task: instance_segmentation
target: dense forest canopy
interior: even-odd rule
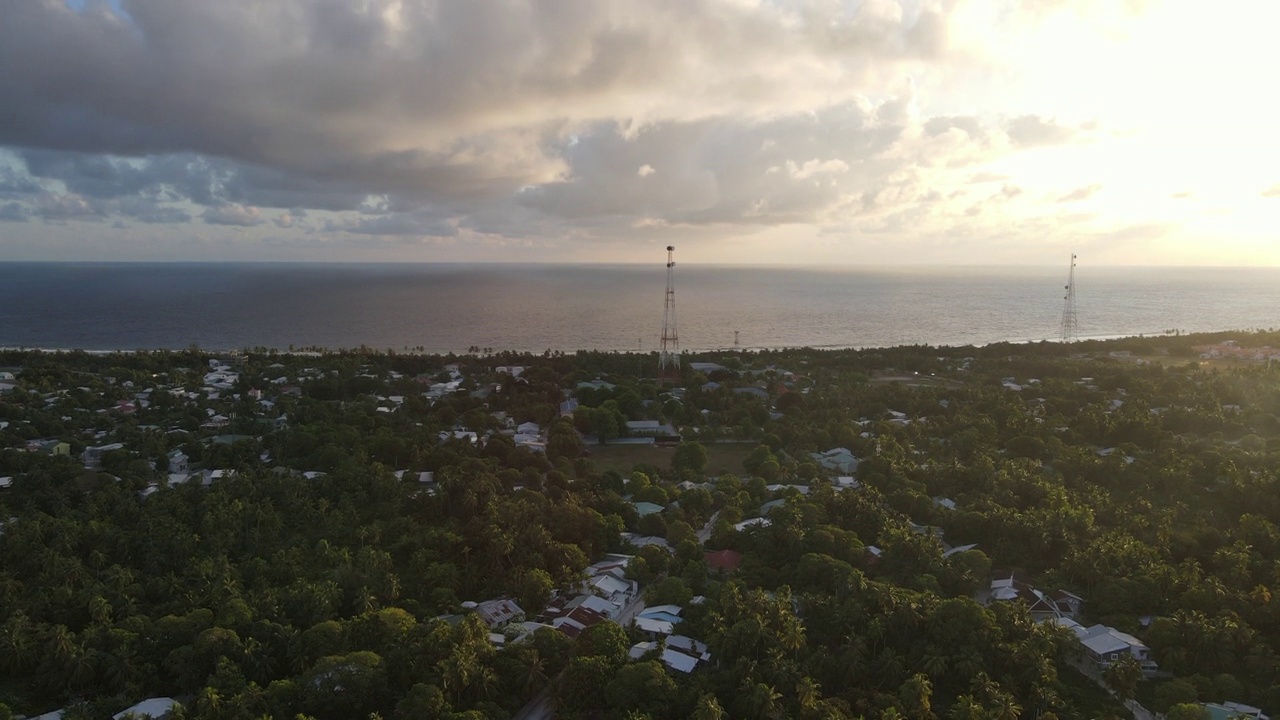
[[[174,718],[509,718],[532,701],[581,718],[1128,718],[1127,698],[1171,717],[1200,717],[1202,703],[1238,702],[1280,711],[1280,472],[1279,337],[1266,333],[1224,333],[1057,344],[715,353],[686,357],[681,389],[657,385],[655,356],[620,353],[475,353],[448,357],[356,351],[297,354],[273,352],[0,353],[0,717],[64,709],[64,718],[106,718],[148,697],[175,698]],[[630,622],[601,622],[569,631],[552,621],[583,590],[590,566],[613,557],[640,591],[625,614],[648,605],[705,653],[689,672],[663,653],[663,638]],[[1141,641],[1150,657],[1090,658],[1084,632],[1096,625]],[[493,622],[484,601],[511,600],[522,615]],[[1058,603],[1045,621],[1037,597],[1080,603],[1069,622]],[[1023,588],[1017,599],[1002,601],[997,588]]]

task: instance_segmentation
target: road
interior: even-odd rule
[[[703,528],[697,531],[696,535],[700,543],[706,545],[704,544],[708,541],[721,512],[717,510],[710,518]]]
[[[525,706],[513,716],[513,720],[551,720],[555,717],[556,709],[554,700],[551,695],[550,689],[552,682],[547,687]]]

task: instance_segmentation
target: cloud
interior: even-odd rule
[[[1007,127],[1008,136],[1017,145],[1023,147],[1033,147],[1064,144],[1076,138],[1079,133],[1078,129],[1059,124],[1055,119],[1046,119],[1036,115],[1023,115],[1008,122]]]
[[[20,174],[12,167],[0,166],[0,198],[19,198],[41,193],[44,189],[40,183],[28,175]]]
[[[96,200],[71,193],[60,194],[52,193],[43,193],[35,203],[35,214],[47,222],[86,221],[102,221],[107,219],[109,214],[104,204]]]
[[[1262,196],[1270,198],[1276,198],[1280,197],[1280,184],[1278,184],[1262,192]]]
[[[993,224],[1014,210],[1052,197],[998,161],[1022,150],[1088,139],[1087,128],[1057,121],[1054,107],[968,111],[969,103],[931,103],[922,90],[983,63],[958,46],[966,2],[693,0],[672,4],[598,0],[487,0],[465,3],[304,0],[182,0],[117,3],[92,1],[75,10],[59,0],[19,2],[0,24],[0,65],[21,70],[0,75],[0,147],[12,148],[11,168],[0,150],[0,199],[17,203],[8,214],[60,222],[116,220],[157,225],[195,222],[230,228],[268,226],[272,237],[378,244],[382,237],[539,240],[569,248],[589,242],[622,244],[674,232],[702,239],[801,225],[907,232],[913,222],[941,227],[971,210]]]
[[[129,4],[127,17],[98,2],[79,12],[59,2],[23,2],[10,9],[0,30],[0,65],[24,70],[0,75],[0,95],[15,112],[0,128],[0,145],[128,156],[194,153],[234,160],[317,180],[349,178],[374,191],[459,196],[508,192],[522,185],[553,181],[565,168],[549,147],[575,127],[614,117],[636,129],[655,122],[692,120],[710,114],[751,114],[817,108],[861,95],[882,79],[900,77],[914,65],[938,59],[947,49],[945,6],[930,4],[909,13],[889,0],[871,0],[852,13],[835,3],[761,4],[700,0],[664,7],[609,0],[591,3],[589,12],[577,0],[494,0],[490,2],[429,4],[382,0],[354,3],[279,0],[268,5],[246,0],[219,2],[139,2]],[[79,174],[101,173],[100,185],[73,190],[85,194],[119,191],[138,180],[135,170],[89,158]]]
[[[202,220],[207,224],[231,226],[250,227],[260,225],[266,222],[256,207],[248,207],[236,204],[229,203],[207,208],[201,215]]]
[[[450,237],[457,234],[457,227],[446,218],[429,211],[397,212],[352,220],[332,221],[326,223],[325,230],[331,232],[342,232],[360,235],[417,237]]]
[[[1097,183],[1075,189],[1058,197],[1055,202],[1060,203],[1068,203],[1086,200],[1097,194],[1102,188],[1102,184]]]
[[[10,202],[0,206],[0,221],[7,222],[27,222],[30,216],[30,212],[27,207],[16,202]]]

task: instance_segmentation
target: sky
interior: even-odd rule
[[[1274,91],[1280,2],[1249,0],[1223,5],[1182,0],[75,0],[23,0],[6,4],[0,33],[0,231],[0,260],[414,262],[665,262],[665,245],[675,244],[680,263],[856,265],[1063,265],[1074,251],[1083,265],[1280,265],[1280,103]]]

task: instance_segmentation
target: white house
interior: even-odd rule
[[[121,720],[126,717],[141,718],[151,718],[155,720],[162,720],[171,714],[176,703],[174,699],[167,697],[159,697],[144,700],[112,716],[113,720]]]

